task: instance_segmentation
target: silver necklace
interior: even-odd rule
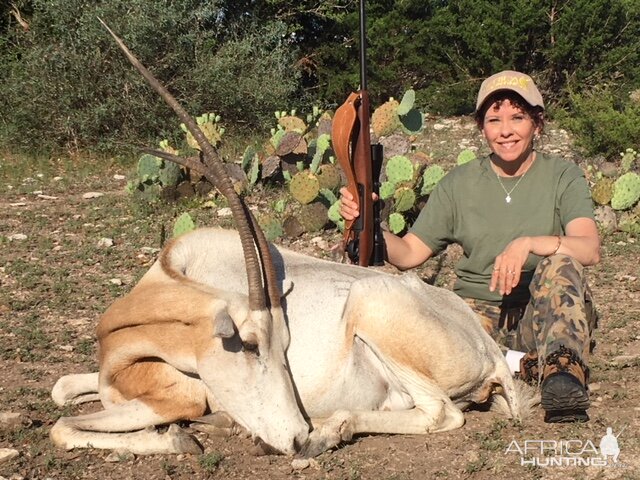
[[[527,169],[518,180],[514,186],[509,190],[507,190],[502,182],[498,173],[496,171],[496,177],[499,183],[506,195],[505,200],[508,205],[512,201],[511,194],[514,191],[521,181],[525,176],[528,171],[528,169]]]

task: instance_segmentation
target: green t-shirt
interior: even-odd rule
[[[505,201],[506,194],[491,167],[489,157],[477,159],[455,168],[439,182],[410,231],[416,235],[436,254],[441,251],[450,243],[459,243],[463,249],[463,255],[456,267],[457,280],[453,290],[462,297],[493,301],[497,303],[526,302],[529,296],[528,286],[540,257],[530,254],[523,268],[520,283],[509,296],[504,298],[496,291],[490,292],[489,287],[494,261],[509,242],[518,237],[563,234],[567,224],[574,219],[583,217],[594,218],[590,191],[582,170],[576,164],[557,158],[543,155],[538,152],[535,161],[523,177],[501,178],[504,188],[509,192],[522,179],[511,193],[511,203]]]

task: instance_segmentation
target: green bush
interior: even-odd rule
[[[290,107],[294,97],[296,106],[301,106],[300,73],[295,69],[296,49],[286,41],[287,26],[282,23],[274,22],[257,29],[249,28],[241,34],[235,35],[217,49],[207,49],[204,45],[199,48],[197,62],[192,73],[194,87],[193,91],[207,93],[200,110],[221,112],[227,123],[247,123],[251,125],[266,127],[273,123],[273,112]]]
[[[129,64],[97,19],[103,18],[138,57],[177,97],[192,112],[212,110],[249,125],[258,118],[257,111],[273,111],[272,105],[288,103],[295,85],[294,59],[291,52],[274,40],[282,31],[256,30],[246,36],[239,30],[236,36],[242,40],[224,41],[234,35],[234,26],[219,24],[222,6],[216,7],[203,0],[155,1],[138,0],[105,2],[82,0],[32,0],[28,5],[31,11],[29,33],[7,27],[0,37],[0,105],[0,139],[4,145],[20,149],[89,148],[95,150],[122,150],[123,146],[156,143],[156,138],[171,138],[180,133],[177,129],[170,130],[175,124],[174,115]]]
[[[587,92],[569,94],[569,112],[559,112],[556,117],[564,127],[575,133],[577,145],[583,148],[588,155],[602,154],[610,158],[618,158],[619,154],[631,145],[640,145],[640,102],[634,100],[628,95],[617,94],[610,88],[596,88]]]

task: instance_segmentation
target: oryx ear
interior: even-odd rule
[[[235,330],[233,321],[231,317],[226,310],[224,310],[217,313],[214,319],[214,327],[213,336],[221,338],[230,338],[234,336]]]

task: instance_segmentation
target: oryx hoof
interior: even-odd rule
[[[204,449],[195,437],[188,434],[175,424],[171,424],[165,435],[169,435],[171,437],[171,441],[176,453],[188,453],[198,455],[203,453]]]

